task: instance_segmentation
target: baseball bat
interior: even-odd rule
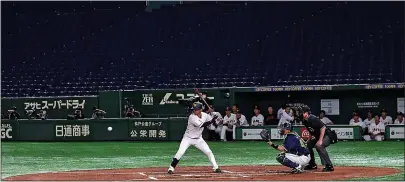
[[[202,94],[200,93],[198,88],[195,88],[195,91],[199,97],[203,100],[203,102],[207,105],[208,109],[211,109],[209,105],[202,96]]]

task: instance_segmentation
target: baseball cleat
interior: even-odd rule
[[[222,171],[221,172],[220,168],[214,169],[214,172],[217,173],[221,173]]]
[[[308,170],[316,170],[317,169],[317,165],[315,164],[313,165],[308,165],[303,169]]]
[[[325,172],[329,172],[334,171],[334,167],[332,166],[325,166],[322,171]]]
[[[303,170],[301,165],[297,166],[297,167],[292,169],[292,173],[294,174],[303,173]]]
[[[168,174],[173,174],[174,173],[174,169],[171,165],[168,170]]]

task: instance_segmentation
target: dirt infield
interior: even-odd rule
[[[297,174],[291,174],[288,168],[281,166],[226,166],[221,168],[224,173],[214,173],[210,167],[179,167],[176,168],[175,174],[171,175],[167,174],[167,168],[143,168],[121,169],[87,170],[60,172],[43,173],[22,175],[5,178],[4,180],[14,180],[19,181],[30,180],[53,181],[89,180],[106,180],[110,181],[137,180],[186,180],[190,181],[201,180],[237,180],[241,181],[254,180],[281,180],[285,181],[298,180],[310,181],[317,180],[342,180],[346,179],[383,176],[395,174],[401,172],[401,170],[392,168],[362,167],[335,167],[335,172],[321,172],[321,168],[316,171],[306,171],[305,173]]]

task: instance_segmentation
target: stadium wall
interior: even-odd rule
[[[223,109],[235,103],[239,105],[241,111],[249,118],[253,115],[253,106],[257,105],[261,106],[263,115],[266,114],[267,107],[270,103],[276,111],[279,109],[281,104],[288,103],[295,105],[305,104],[311,107],[312,111],[317,115],[321,109],[326,111],[326,115],[336,124],[348,124],[353,110],[357,110],[362,117],[365,117],[368,110],[375,112],[379,112],[383,109],[387,109],[390,116],[395,117],[395,114],[398,110],[404,112],[404,83],[400,84],[349,85],[337,86],[299,86],[277,87],[237,88],[211,89],[204,89],[208,95],[215,107],[216,111],[223,113]],[[132,105],[146,116],[151,118],[178,117],[188,116],[184,106],[179,103],[179,99],[186,99],[196,95],[193,89],[174,89],[172,90],[148,90],[126,91],[114,91],[100,92],[98,96],[72,97],[43,97],[21,98],[2,98],[2,104],[1,111],[4,113],[13,106],[16,106],[23,119],[28,119],[24,111],[28,109],[47,109],[48,119],[65,119],[68,114],[72,114],[75,108],[79,106],[83,107],[85,116],[90,117],[92,113],[92,107],[96,106],[106,111],[106,118],[119,118],[123,117],[125,106]]]

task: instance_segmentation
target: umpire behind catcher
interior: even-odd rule
[[[327,172],[328,171],[335,171],[326,149],[330,144],[337,142],[337,138],[331,130],[327,128],[325,124],[318,118],[314,115],[310,114],[310,109],[308,106],[304,106],[298,109],[302,111],[300,111],[300,117],[302,117],[303,123],[311,135],[313,137],[307,141],[307,147],[310,153],[310,157],[311,159],[309,163],[304,169],[309,170],[317,169],[317,164],[316,166],[313,149],[315,147],[319,155],[321,162],[324,167],[323,171]]]

